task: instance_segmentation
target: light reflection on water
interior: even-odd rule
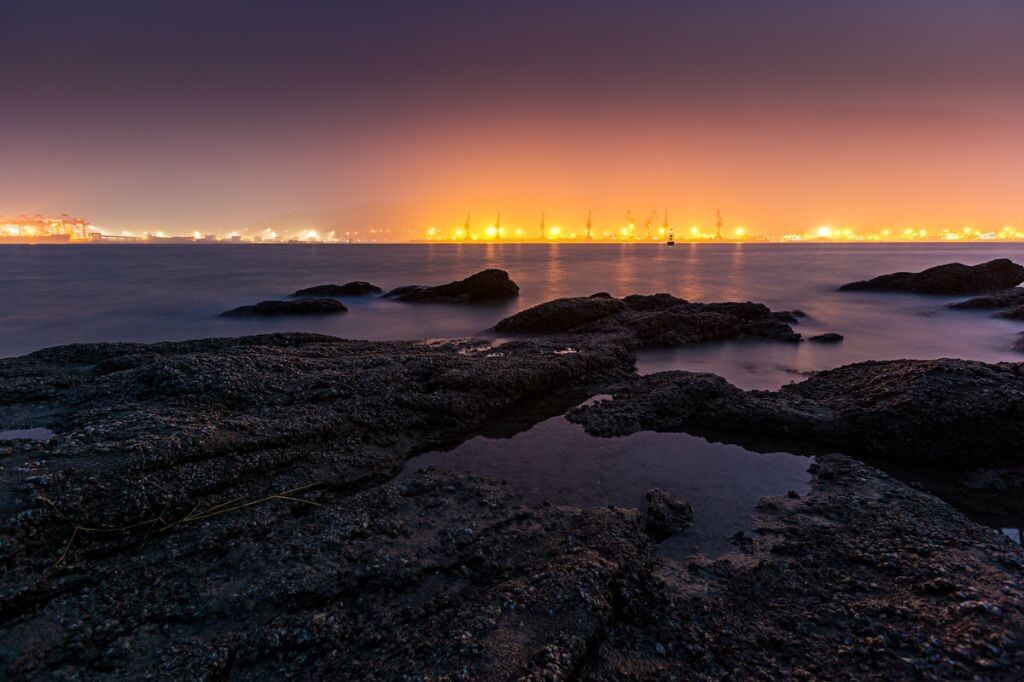
[[[760,497],[784,494],[791,490],[802,494],[809,487],[811,458],[784,453],[755,453],[738,446],[711,442],[689,434],[643,432],[619,438],[594,438],[562,417],[553,417],[507,439],[475,437],[451,450],[426,453],[410,460],[399,480],[430,465],[507,481],[511,490],[527,502],[586,507],[612,505],[643,509],[645,493],[654,486],[670,490],[693,504],[695,520],[693,527],[660,543],[660,551],[678,560],[695,553],[719,555],[733,548],[729,538],[738,531],[751,532],[756,502]]]
[[[618,296],[665,291],[693,300],[755,300],[777,309],[803,308],[811,317],[796,328],[805,334],[838,331],[847,339],[839,345],[727,344],[683,351],[643,353],[640,371],[681,367],[718,372],[745,386],[779,385],[804,372],[866,359],[957,356],[993,361],[1022,359],[1008,349],[1023,324],[991,318],[987,313],[943,310],[945,298],[833,291],[838,284],[885,272],[920,269],[953,260],[972,264],[1003,256],[1024,262],[1024,245],[1014,244],[807,244],[681,244],[673,248],[648,244],[538,245],[528,244],[440,245],[166,245],[0,246],[0,290],[17,293],[5,301],[0,358],[63,343],[101,341],[153,341],[285,331],[313,331],[351,338],[403,339],[471,336],[519,309],[554,298],[606,291]],[[300,287],[365,279],[386,288],[407,284],[448,282],[488,267],[506,268],[521,287],[521,298],[508,304],[477,306],[410,305],[369,298],[346,298],[349,314],[319,318],[229,319],[216,316],[230,307],[285,296]]]

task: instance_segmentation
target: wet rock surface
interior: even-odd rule
[[[655,564],[644,592],[627,601],[621,617],[582,667],[580,680],[620,679],[1015,679],[1024,668],[1024,593],[1021,581],[1024,557],[1019,547],[990,529],[966,522],[959,513],[929,494],[914,490],[866,465],[839,455],[819,456],[811,491],[801,498],[763,498],[757,509],[756,536],[740,540],[736,551],[719,560],[693,559],[687,565]]]
[[[636,509],[524,506],[499,483],[439,470],[423,470],[398,483],[392,480],[410,454],[464,438],[525,402],[569,389],[594,393],[616,385],[615,398],[573,412],[617,431],[713,411],[742,432],[752,413],[770,430],[788,422],[801,433],[844,423],[876,429],[882,405],[909,423],[909,431],[887,451],[925,452],[912,442],[928,424],[924,408],[944,393],[960,396],[949,426],[972,424],[971,453],[997,452],[1009,428],[978,436],[1000,420],[1021,422],[1016,411],[990,412],[995,399],[1017,406],[1019,366],[969,363],[956,367],[866,363],[774,393],[744,392],[711,375],[634,377],[632,367],[636,338],[615,323],[608,333],[577,333],[567,354],[562,334],[491,344],[348,341],[304,333],[155,344],[91,344],[55,348],[0,362],[0,423],[5,429],[45,425],[57,433],[47,441],[0,443],[0,676],[5,679],[78,678],[590,679],[951,677],[1017,679],[1024,668],[1024,553],[1008,539],[973,523],[941,501],[844,456],[820,456],[808,495],[761,500],[754,537],[736,538],[736,550],[718,561],[696,558],[685,565],[657,557]],[[621,305],[634,314],[677,308],[673,301],[645,296]],[[893,426],[871,436],[879,443],[900,436]]]
[[[306,298],[298,300],[284,301],[273,300],[265,301],[252,305],[242,306],[227,311],[221,314],[227,317],[269,317],[284,316],[338,314],[347,312],[347,308],[339,301],[328,298]]]
[[[1019,305],[998,312],[994,314],[994,317],[1013,320],[1024,321],[1024,305]]]
[[[803,311],[795,308],[794,310],[774,311],[772,313],[773,318],[781,322],[788,324],[795,324],[799,323],[801,319],[805,319],[809,316]]]
[[[800,336],[762,304],[749,302],[711,303],[694,303],[663,293],[651,295],[631,295],[619,300],[601,292],[589,297],[556,299],[522,311],[497,323],[492,331],[501,334],[537,335],[589,335],[626,338],[635,347],[678,346],[727,339],[760,339],[791,342],[799,341]]]
[[[331,672],[352,679],[454,672],[471,663],[480,676],[507,676],[550,651],[552,670],[573,665],[610,615],[613,587],[646,551],[636,511],[518,510],[495,485],[449,474],[422,474],[398,487],[382,487],[414,451],[450,440],[494,418],[521,400],[550,395],[587,379],[627,372],[633,359],[620,345],[586,346],[569,355],[543,342],[505,344],[500,353],[417,343],[355,342],[308,334],[279,335],[160,344],[105,344],[62,347],[0,362],[0,421],[15,426],[45,417],[58,434],[47,441],[3,449],[0,469],[0,557],[5,575],[0,591],[0,676],[11,679],[109,674],[125,678],[149,673],[188,678],[234,673],[267,677]],[[590,545],[587,531],[622,544],[619,564],[612,546]],[[545,615],[570,592],[580,608]],[[523,634],[537,618],[537,637]]]
[[[1015,287],[1024,281],[1024,267],[1004,258],[973,266],[954,263],[936,266],[917,273],[901,272],[884,275],[867,280],[849,283],[839,287],[840,292],[853,290],[905,292],[954,295],[979,293]]]
[[[954,309],[992,309],[1007,308],[1013,306],[1024,305],[1024,288],[1020,287],[1016,287],[1007,289],[985,296],[973,298],[967,300],[949,304],[948,307]]]
[[[382,292],[381,288],[368,282],[360,281],[353,281],[341,285],[333,284],[327,284],[301,289],[294,292],[291,296],[299,298],[310,297],[337,296],[363,296]]]
[[[516,298],[519,293],[519,286],[510,279],[507,272],[497,269],[488,269],[461,280],[438,286],[425,286],[413,285],[396,288],[385,294],[386,298],[406,302],[431,302],[454,303],[492,301]]]
[[[862,362],[819,373],[776,391],[745,391],[712,374],[669,372],[648,375],[611,391],[615,398],[579,407],[568,414],[594,435],[623,435],[641,430],[682,430],[701,428],[774,437],[890,460],[980,466],[992,463],[1024,463],[1024,451],[1018,446],[1024,436],[1024,364],[1010,363],[991,364],[959,360]]]
[[[692,507],[689,503],[668,491],[658,488],[653,488],[646,493],[645,500],[647,504],[645,519],[645,528],[657,534],[669,535],[681,532],[692,525],[694,519]]]

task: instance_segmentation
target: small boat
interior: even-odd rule
[[[674,233],[673,229],[668,226],[667,211],[666,208],[663,224],[663,229],[667,230],[668,236],[667,246],[675,246]]]

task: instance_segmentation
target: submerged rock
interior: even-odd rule
[[[830,332],[808,337],[808,341],[820,343],[836,343],[841,342],[845,339],[843,335],[833,332]]]
[[[993,316],[998,318],[1024,321],[1024,305],[1020,305],[995,313]]]
[[[510,279],[507,272],[497,269],[488,269],[475,274],[465,279],[438,286],[404,286],[389,291],[384,297],[406,302],[467,302],[488,301],[515,298],[519,293],[519,286]]]
[[[773,311],[772,316],[777,320],[789,324],[795,324],[799,323],[800,319],[807,318],[807,314],[803,311],[798,309],[793,310],[779,311]]]
[[[840,291],[856,290],[906,292],[949,295],[968,294],[992,291],[1014,287],[1024,281],[1024,267],[1004,258],[973,266],[954,263],[933,267],[917,273],[901,272],[881,276],[868,280],[849,283],[839,287]]]
[[[661,534],[670,535],[683,531],[692,525],[694,518],[692,506],[686,501],[668,491],[659,488],[655,488],[647,491],[645,498],[647,507],[645,519],[647,528]]]
[[[238,307],[222,313],[223,316],[234,317],[250,317],[269,316],[337,314],[347,312],[347,307],[337,300],[326,298],[311,298],[291,301],[270,300],[251,305]]]
[[[613,392],[614,399],[583,406],[569,413],[569,419],[583,424],[591,434],[606,436],[630,434],[640,430],[683,431],[701,429],[778,438],[896,462],[929,462],[975,467],[998,463],[1024,463],[1024,364],[1006,363],[994,364],[950,359],[944,360],[905,360],[859,363],[817,373],[802,382],[788,385],[777,391],[745,391],[714,375],[683,372],[666,372],[645,376]]]
[[[298,290],[291,295],[294,297],[348,296],[360,296],[383,292],[381,288],[368,282],[360,281],[353,281],[342,285],[330,284],[321,285]]]
[[[1013,306],[1024,305],[1024,288],[1019,287],[1015,287],[993,293],[987,296],[973,298],[963,301],[948,304],[948,308],[959,309],[994,309],[1005,308]]]
[[[498,322],[492,330],[497,333],[534,335],[565,334],[594,336],[623,337],[640,347],[685,345],[722,339],[763,339],[792,342],[800,340],[800,335],[775,317],[770,309],[760,303],[694,303],[663,293],[651,295],[632,295],[619,300],[603,294],[585,297],[559,299],[537,305]]]

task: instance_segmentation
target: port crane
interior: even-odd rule
[[[651,238],[651,228],[653,223],[657,217],[657,211],[654,209],[645,221],[645,239],[650,240]]]

